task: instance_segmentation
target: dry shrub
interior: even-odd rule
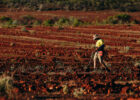
[[[137,43],[140,44],[140,38],[138,41],[137,39]]]
[[[9,76],[5,75],[7,74],[2,74],[4,75],[0,76],[0,93],[3,97],[3,95],[7,95],[8,97],[12,97],[13,81],[13,78]]]
[[[128,46],[126,46],[122,48],[119,52],[120,53],[128,53],[129,52],[131,48]]]
[[[134,64],[135,67],[139,67],[140,65],[140,61],[136,61]]]
[[[74,88],[73,96],[77,98],[80,98],[84,95],[85,89],[81,88],[76,88],[75,90]]]
[[[34,30],[28,30],[31,35],[34,35],[36,31]]]
[[[63,87],[63,93],[66,94],[68,94],[69,91],[68,86],[69,85],[65,84],[61,86]]]

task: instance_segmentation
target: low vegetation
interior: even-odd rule
[[[76,27],[78,26],[95,25],[101,25],[105,24],[103,25],[110,24],[110,25],[117,24],[139,24],[140,22],[131,17],[130,15],[126,14],[117,14],[119,15],[109,16],[108,18],[101,21],[96,20],[92,22],[88,22],[84,21],[72,16],[67,18],[65,17],[53,17],[47,20],[40,20],[30,15],[27,15],[21,16],[17,19],[13,19],[9,17],[5,16],[0,17],[0,25],[3,27],[8,27],[25,26],[31,27],[34,26],[51,26],[55,27],[56,26],[60,28],[58,29],[63,29],[63,27],[70,26]]]
[[[21,25],[32,25],[37,21],[38,21],[36,18],[30,15],[23,15],[25,16],[21,16],[18,20],[20,24]]]
[[[110,16],[106,19],[105,19],[102,21],[97,21],[99,20],[93,21],[93,24],[97,25],[108,24],[112,25],[115,24],[139,24],[139,21],[136,20],[131,17],[130,15],[126,14],[117,14],[119,15]]]
[[[138,21],[134,20],[132,20],[131,16],[127,14],[120,14],[113,16],[109,16],[105,21],[104,19],[104,23],[109,24],[132,24],[130,23],[134,24],[138,24]]]
[[[29,15],[25,15],[23,16],[22,16],[18,19],[17,20],[13,20],[13,19],[9,17],[3,16],[0,18],[1,26],[14,27],[19,26],[17,25],[24,26],[37,26],[41,25],[46,26],[56,26],[60,27],[69,26],[75,26],[73,27],[89,24],[86,22],[84,22],[78,19],[73,17],[67,18],[64,17],[60,18],[54,18],[56,17],[46,20],[42,21],[35,18],[35,17]],[[23,31],[25,30],[24,28]]]
[[[3,17],[0,17],[0,23],[2,27],[10,27],[8,26],[12,25],[13,21],[13,19],[9,17],[5,16],[1,16]]]
[[[44,25],[47,26],[60,26],[58,27],[65,26],[72,26],[77,27],[75,26],[85,25],[85,22],[82,21],[76,18],[72,17],[68,18],[62,17],[63,18],[55,19],[57,18],[53,19],[49,19],[51,20],[44,21]]]

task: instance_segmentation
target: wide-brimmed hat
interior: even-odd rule
[[[100,37],[98,36],[100,35],[95,34],[93,36],[94,41],[95,40]]]

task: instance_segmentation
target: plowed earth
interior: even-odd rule
[[[140,60],[140,25],[129,25],[131,26],[123,25],[119,25],[113,26],[107,25],[105,26],[97,26],[75,27],[65,27],[64,29],[60,29],[56,27],[39,27],[27,28],[28,32],[22,32],[21,27],[13,28],[0,28],[0,72],[1,74],[5,72],[10,73],[14,72],[14,85],[16,94],[15,98],[18,99],[22,98],[25,99],[42,99],[73,100],[77,99],[73,96],[74,89],[79,88],[84,88],[84,95],[80,96],[80,98],[89,100],[98,99],[105,99],[109,100],[118,99],[134,99],[138,99],[140,96],[140,66],[135,64]],[[97,66],[98,70],[93,72],[93,63],[91,63],[90,68],[92,72],[85,72],[85,68],[88,63],[90,59],[91,52],[94,51],[94,47],[95,41],[92,40],[92,34],[99,34],[102,39],[104,39],[106,46],[105,50],[109,53],[105,56],[105,60],[111,72],[107,72],[101,69],[100,63]],[[85,13],[87,12],[81,12],[76,15],[82,18],[84,13],[93,15],[97,13],[94,12]],[[66,83],[69,89],[68,94],[64,94],[63,87]],[[55,15],[59,15],[63,14],[69,16],[65,13],[60,11],[55,13]],[[48,15],[53,16],[54,12],[49,12]],[[31,13],[31,14],[39,16],[38,13]],[[13,16],[13,13],[9,13],[9,16]],[[76,14],[73,11],[70,15]],[[83,20],[90,19],[91,18],[89,17]],[[16,12],[15,15],[21,14]],[[8,14],[6,13],[2,13],[1,15]],[[5,98],[4,96],[0,98]],[[41,14],[45,14],[45,12]],[[112,15],[113,13],[109,13]]]

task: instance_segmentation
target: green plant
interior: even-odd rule
[[[0,21],[3,22],[12,21],[12,18],[6,16],[2,16],[1,18],[0,16]]]
[[[18,20],[14,20],[12,23],[12,26],[16,27],[18,24],[19,26],[19,24]]]
[[[118,14],[120,15],[110,16],[105,20],[104,19],[103,23],[108,24],[128,24],[132,22],[131,20],[131,16],[127,14]]]
[[[55,22],[55,26],[68,26],[69,24],[69,19],[68,19],[64,17],[60,18],[59,17],[58,21]]]
[[[83,22],[73,17],[70,17],[69,19],[72,26],[77,27],[75,26],[80,26],[82,23]]]
[[[130,21],[131,17],[130,15],[126,14],[121,14],[114,16],[119,20],[123,21],[124,22]]]
[[[28,32],[28,31],[25,26],[21,28],[21,31],[24,32]]]
[[[1,25],[3,27],[7,27],[5,28],[9,27],[7,28],[12,27],[13,20],[12,19],[12,18],[6,16],[2,16],[0,19]]]
[[[76,18],[72,17],[68,18],[62,17],[63,18],[59,18],[56,22],[55,20],[55,26],[76,26],[74,27],[79,26],[85,23],[82,22],[82,21]]]
[[[33,22],[33,26],[37,26],[41,25],[41,21],[37,20]]]
[[[53,26],[54,25],[54,21],[51,19],[45,21],[44,20],[43,25],[48,26]]]
[[[21,16],[19,20],[20,24],[23,25],[32,25],[36,20],[37,19],[30,15],[23,15],[25,16]]]

